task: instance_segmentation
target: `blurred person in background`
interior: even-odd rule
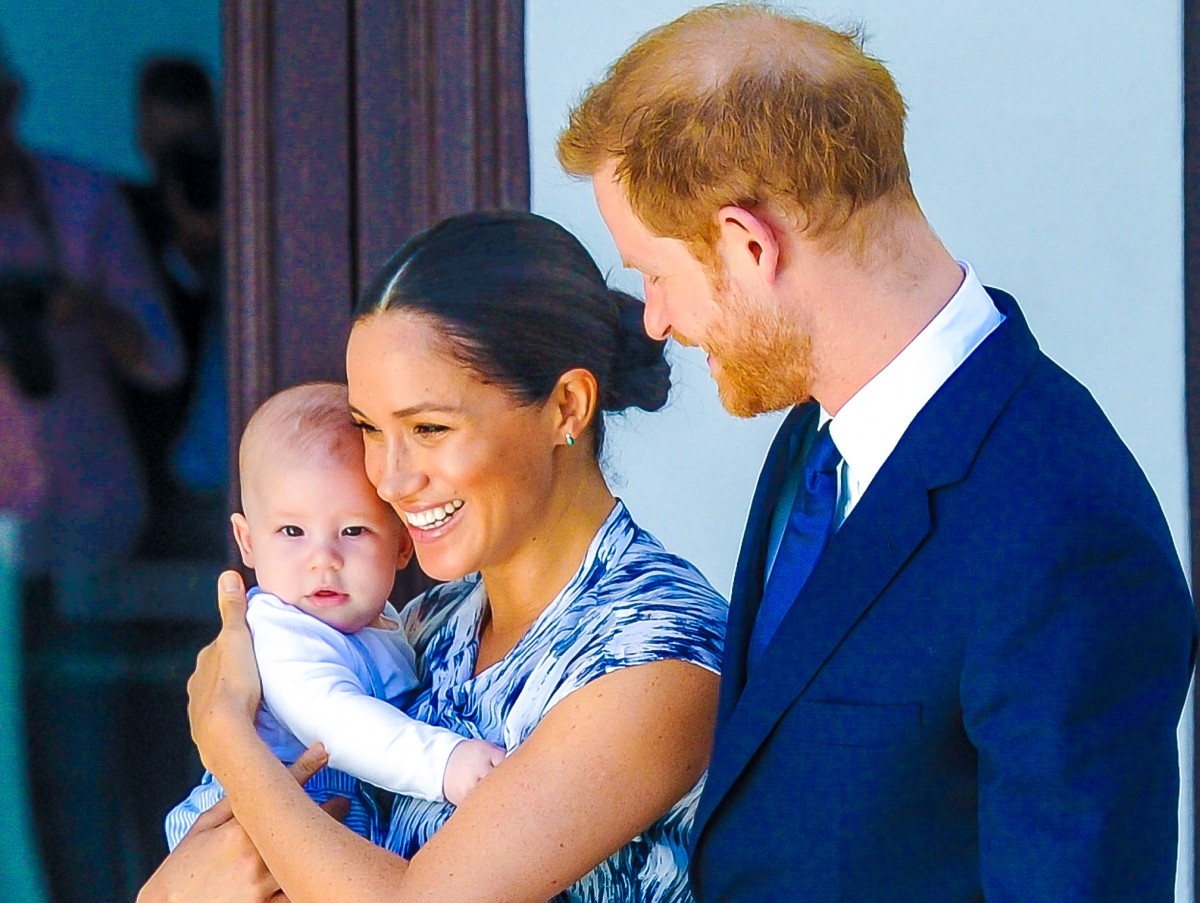
[[[0,309],[0,354],[9,364],[26,370],[25,392],[38,412],[40,434],[49,457],[49,494],[39,514],[29,523],[24,565],[28,575],[52,577],[60,615],[87,615],[96,601],[91,585],[124,559],[136,538],[147,509],[142,475],[117,397],[115,377],[149,389],[166,389],[180,382],[186,357],[162,299],[160,289],[117,186],[109,178],[80,164],[23,148],[14,128],[22,85],[5,60],[0,57]]]
[[[23,83],[0,53],[0,358],[40,447],[43,491],[23,525],[23,682],[30,779],[42,861],[55,902],[126,900],[141,878],[128,795],[144,765],[126,761],[117,742],[122,685],[105,664],[107,651],[136,648],[138,639],[104,621],[117,607],[116,579],[138,540],[148,510],[143,472],[119,398],[119,381],[161,392],[180,383],[187,359],[149,258],[115,180],[84,165],[22,146],[15,127]]]
[[[124,389],[124,405],[146,474],[151,503],[149,517],[137,553],[146,558],[219,557],[224,553],[227,476],[223,454],[199,462],[191,455],[181,469],[172,458],[190,422],[198,417],[209,424],[212,407],[197,400],[202,357],[223,368],[220,275],[220,143],[213,86],[203,66],[190,59],[162,54],[147,61],[141,69],[137,90],[137,144],[151,172],[150,182],[122,182],[122,186],[165,294],[169,311],[187,351],[187,368],[179,385],[166,389],[150,389],[128,382]]]

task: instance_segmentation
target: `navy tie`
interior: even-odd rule
[[[824,549],[833,530],[838,488],[837,467],[842,457],[831,437],[828,423],[817,434],[807,455],[804,470],[804,480],[797,490],[788,519],[767,583],[750,639],[748,657],[750,662],[757,661],[807,580]]]

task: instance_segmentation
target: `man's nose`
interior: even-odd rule
[[[647,282],[645,288],[645,301],[643,315],[643,320],[646,333],[653,339],[660,341],[665,340],[671,333],[670,321],[660,295],[661,293]]]

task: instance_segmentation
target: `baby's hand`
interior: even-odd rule
[[[462,802],[479,781],[504,759],[506,754],[504,750],[483,740],[466,740],[456,746],[449,757],[443,781],[443,792],[446,799],[457,807]]]

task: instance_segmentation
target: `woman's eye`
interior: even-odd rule
[[[366,533],[366,528],[362,526],[351,526],[343,529],[343,535],[351,537],[356,537]]]
[[[414,427],[414,432],[419,436],[427,437],[446,432],[448,427],[438,424],[419,424]]]
[[[352,422],[354,426],[365,434],[375,434],[379,432],[378,428],[366,422],[356,420]]]
[[[303,536],[304,534],[302,529],[294,525],[286,525],[281,528],[281,531],[285,536],[294,538]]]

